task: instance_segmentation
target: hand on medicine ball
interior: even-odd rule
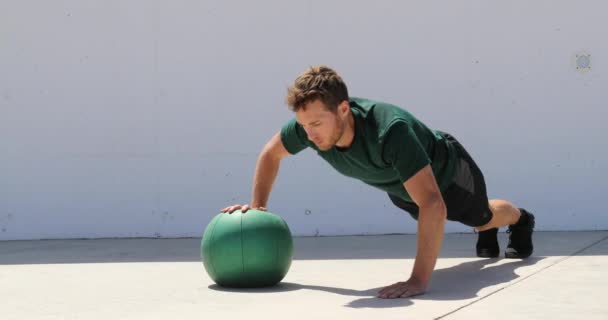
[[[263,211],[267,211],[266,207],[251,207],[248,205],[243,205],[237,204],[225,208],[221,210],[221,213],[227,213],[231,214],[235,211],[240,209],[243,212],[241,213],[246,213],[249,209],[253,209]]]

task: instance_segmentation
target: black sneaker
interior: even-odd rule
[[[513,259],[521,259],[529,257],[533,251],[532,235],[535,224],[535,218],[533,214],[520,207],[521,217],[517,223],[509,226],[507,233],[510,233],[509,239],[509,243],[505,252],[505,257]]]
[[[493,228],[478,233],[478,240],[476,246],[476,252],[478,257],[487,258],[494,258],[498,257],[500,252],[499,245],[497,240],[497,236],[498,228]]]

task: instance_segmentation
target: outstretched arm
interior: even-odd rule
[[[231,213],[240,209],[244,212],[251,208],[265,210],[269,196],[280,166],[280,161],[288,155],[289,153],[284,146],[281,140],[280,133],[277,133],[269,140],[260,153],[257,162],[253,182],[252,199],[250,204],[242,205],[238,204],[227,207],[220,211],[224,213]]]
[[[419,207],[419,211],[417,241],[417,252],[412,273],[409,279],[404,282],[399,282],[383,289],[377,295],[382,298],[392,298],[407,297],[421,294],[425,292],[427,288],[439,254],[443,238],[445,221],[447,216],[447,210],[430,165],[427,165],[404,183],[406,190]]]

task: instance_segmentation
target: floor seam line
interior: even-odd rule
[[[490,293],[458,308],[438,317],[434,318],[434,320],[444,319],[446,317],[487,298],[495,294],[521,282],[543,271],[575,256],[587,250],[608,239],[608,236],[604,236],[604,237],[596,241],[569,255],[564,257],[553,263],[540,269],[533,273],[505,286]]]

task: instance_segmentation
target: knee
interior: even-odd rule
[[[499,211],[507,209],[514,208],[513,204],[508,201],[500,199],[493,199],[489,201],[489,205],[492,211]]]
[[[494,210],[489,210],[491,211],[487,213],[491,216],[490,217],[489,221],[483,225],[473,227],[479,232],[488,230],[496,227],[496,214],[492,211]]]

